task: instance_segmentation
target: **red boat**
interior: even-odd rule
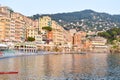
[[[18,74],[18,72],[0,72],[0,74]]]

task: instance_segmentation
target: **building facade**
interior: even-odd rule
[[[25,41],[28,36],[27,29],[29,29],[31,30],[32,29],[35,28],[33,32],[31,31],[29,36],[35,36],[38,32],[38,21],[34,21],[27,17],[19,13],[15,12],[11,9],[8,7],[4,6],[0,6],[0,25],[1,23],[0,27],[0,31],[1,29],[0,34],[1,34],[0,37],[0,41],[10,41],[21,42]],[[31,29],[29,28],[30,26],[34,28],[31,28]]]
[[[78,31],[80,32],[76,32],[73,37],[73,47],[75,51],[81,51],[83,49],[83,45],[85,40],[86,34],[86,32],[82,31]]]

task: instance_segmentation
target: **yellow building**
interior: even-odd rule
[[[33,21],[33,20],[28,19],[29,22],[32,22],[26,25],[27,26],[26,29],[26,38],[31,37],[36,38],[34,37],[38,36],[38,20]]]
[[[49,30],[43,29],[45,27],[51,27],[51,21],[52,21],[50,17],[48,16],[41,16],[43,17],[39,18],[39,34],[42,35],[42,41],[43,39],[44,43],[48,44],[52,41],[51,40],[52,35]]]
[[[28,27],[27,28],[27,37],[31,37],[35,38],[35,34],[36,36],[35,31],[35,27],[30,26]]]
[[[51,27],[51,21],[52,21],[50,17],[48,16],[44,16],[40,18],[39,21],[39,31],[43,32],[42,31],[42,28],[47,26],[48,28],[48,26]]]

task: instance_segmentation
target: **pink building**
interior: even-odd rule
[[[86,32],[80,31],[76,33],[73,35],[73,46],[75,50],[80,51],[82,50],[80,49],[82,49],[84,45],[83,45],[85,40],[86,34]]]

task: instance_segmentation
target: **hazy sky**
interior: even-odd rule
[[[104,12],[112,14],[120,14],[120,0],[0,0],[0,4],[6,6],[7,6],[11,8],[16,12],[19,12],[27,16],[29,16],[35,14],[45,14],[49,13],[50,14],[57,13],[70,12],[79,11],[87,9],[91,9],[98,12]]]

